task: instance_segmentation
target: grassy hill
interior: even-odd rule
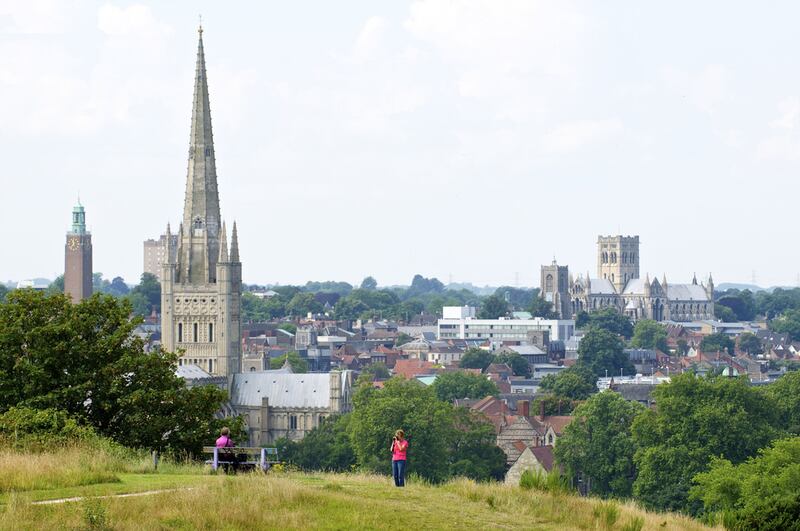
[[[145,457],[120,459],[77,450],[31,456],[10,451],[0,453],[0,528],[5,529],[248,529],[569,529],[706,529],[698,522],[681,516],[647,513],[634,506],[494,484],[478,484],[464,479],[436,487],[412,480],[404,490],[393,487],[388,477],[354,474],[347,475],[284,473],[227,475],[212,475],[203,466],[166,464],[154,474]],[[79,500],[42,505],[36,501],[75,497]],[[139,496],[117,497],[122,494],[148,491],[157,492]]]

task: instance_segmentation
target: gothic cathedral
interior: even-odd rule
[[[230,377],[241,370],[240,339],[241,271],[236,223],[232,226],[230,251],[228,247],[225,223],[221,221],[209,100],[202,36],[203,30],[199,27],[199,37],[183,219],[179,229],[176,250],[168,249],[162,272],[162,348],[168,351],[181,353],[180,364],[195,364],[214,375]],[[167,245],[171,246],[173,240],[167,225]]]

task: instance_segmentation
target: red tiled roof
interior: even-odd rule
[[[427,375],[435,373],[434,365],[432,362],[415,359],[401,359],[396,361],[394,368],[394,374],[402,376],[407,379],[412,379],[420,375]]]
[[[524,442],[520,440],[516,440],[515,442],[514,440],[512,444],[519,452],[523,452],[527,446]]]

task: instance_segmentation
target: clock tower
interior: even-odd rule
[[[65,258],[64,287],[65,294],[72,297],[72,302],[76,303],[92,295],[92,283],[93,279],[92,266],[92,250],[91,235],[86,229],[84,207],[79,203],[73,208],[72,219],[72,229],[66,233]]]

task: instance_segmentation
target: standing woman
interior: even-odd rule
[[[392,453],[392,466],[394,481],[396,487],[404,487],[405,472],[406,466],[406,454],[408,446],[408,442],[405,438],[403,429],[396,430],[390,449]]]

